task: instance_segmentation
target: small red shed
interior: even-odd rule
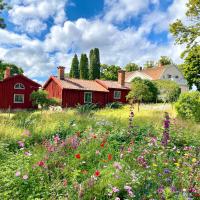
[[[118,101],[124,103],[126,102],[126,96],[130,90],[130,85],[124,82],[125,78],[125,71],[120,71],[118,77],[119,81],[112,81],[90,80],[85,80],[70,78],[64,78],[64,67],[58,67],[58,77],[51,76],[44,85],[43,87],[48,93],[50,98],[56,98],[61,100],[62,107],[74,107],[78,104],[93,103],[100,105],[102,107],[111,102]]]
[[[33,91],[34,91],[38,90],[41,85],[35,82],[23,75],[19,75],[11,76],[10,73],[10,68],[8,67],[5,72],[4,79],[0,81],[0,109],[26,109],[33,108],[32,101],[31,103],[30,96]]]

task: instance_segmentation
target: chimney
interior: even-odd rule
[[[5,79],[10,77],[11,75],[11,74],[10,70],[11,72],[10,67],[7,67],[5,71],[4,78]]]
[[[141,67],[139,67],[139,71],[142,71],[143,68]]]
[[[118,73],[118,83],[122,86],[126,85],[125,84],[125,71],[123,70],[119,70]]]
[[[65,67],[61,66],[59,66],[58,68],[57,66],[58,72],[58,79],[63,80],[64,80],[65,76]]]

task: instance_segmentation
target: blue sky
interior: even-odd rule
[[[13,8],[2,14],[6,20],[7,26],[7,30],[0,30],[0,59],[5,61],[14,63],[24,69],[26,75],[41,82],[45,80],[52,74],[56,74],[56,67],[59,65],[65,66],[67,71],[69,70],[72,56],[76,53],[80,56],[81,53],[89,53],[90,49],[97,47],[100,49],[101,61],[102,63],[118,65],[122,67],[130,62],[134,62],[140,65],[144,64],[146,60],[158,60],[161,55],[170,56],[176,64],[181,62],[180,55],[184,47],[174,45],[174,41],[168,30],[169,24],[178,18],[184,21],[186,8],[185,6],[186,0],[91,0],[14,0],[9,0],[8,2]]]

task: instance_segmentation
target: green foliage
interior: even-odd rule
[[[157,98],[158,91],[154,83],[149,80],[144,80],[140,78],[134,78],[132,81],[131,90],[127,97],[130,100],[135,100],[139,102],[152,102],[156,100]]]
[[[41,108],[49,108],[47,107],[52,106],[59,105],[60,102],[58,102],[60,101],[54,98],[48,98],[48,92],[44,90],[36,90],[38,91],[33,91],[31,95],[31,99],[34,106],[41,106]]]
[[[97,104],[89,103],[88,104],[80,105],[81,104],[77,105],[76,110],[78,114],[93,114],[96,109],[97,111],[98,105]]]
[[[155,62],[151,60],[147,61],[146,62],[144,65],[145,68],[153,68],[155,66]]]
[[[157,80],[153,82],[156,84],[156,85],[159,91],[158,100],[164,102],[175,102],[178,98],[181,92],[181,90],[179,86],[176,82],[169,80]]]
[[[159,63],[163,65],[168,65],[172,64],[172,62],[171,58],[170,58],[166,56],[161,56],[159,60]]]
[[[113,103],[109,103],[105,106],[108,108],[113,109],[117,109],[122,107],[124,105],[120,102],[111,102]]]
[[[200,92],[196,91],[192,91],[194,92],[188,92],[181,94],[175,106],[177,111],[179,115],[180,116],[185,119],[191,119],[196,121],[200,121]]]
[[[19,67],[16,66],[16,65],[8,63],[3,63],[5,62],[0,61],[0,80],[3,80],[5,71],[7,67],[10,67],[11,71],[11,75],[18,74],[23,74],[23,69]]]
[[[125,67],[126,72],[130,72],[139,70],[139,66],[137,64],[133,63],[128,63]]]
[[[69,78],[80,78],[80,76],[79,63],[78,56],[75,54],[72,60],[72,62],[69,76],[71,77]]]
[[[182,21],[178,19],[173,23],[170,26],[170,31],[176,39],[176,43],[179,44],[187,44],[187,52],[199,43],[198,39],[200,36],[200,22],[199,24],[200,18],[200,1],[198,0],[188,0],[188,3],[186,4],[188,9],[187,8],[186,16],[188,17],[189,25],[184,25]]]
[[[90,52],[90,57],[89,55],[90,62],[89,75],[89,79],[92,80],[99,79],[100,77],[100,58],[99,49],[97,48],[93,49]]]
[[[198,47],[194,47],[188,54],[184,61],[183,66],[182,64],[182,69],[184,76],[186,79],[190,87],[191,88],[193,84],[196,86],[198,91],[200,91],[200,46],[196,46]]]
[[[120,67],[119,66],[111,65],[102,64],[101,67],[101,79],[106,80],[110,80],[117,81],[118,79],[118,72],[120,69]]]
[[[2,11],[8,8],[7,5],[4,0],[0,0],[0,14],[2,14]],[[2,29],[6,28],[6,25],[3,18],[1,16],[0,19],[0,28]]]
[[[80,67],[80,79],[84,79],[88,80],[89,78],[89,70],[88,63],[88,59],[86,54],[81,54],[80,65],[79,69]]]

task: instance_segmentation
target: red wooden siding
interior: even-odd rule
[[[86,91],[73,90],[69,90],[65,89],[63,91],[63,95],[62,100],[63,98],[62,106],[65,107],[74,107],[79,104],[84,104],[84,92],[88,92]],[[100,105],[102,107],[106,105],[107,101],[107,96],[108,94],[104,92],[100,92],[92,91],[92,104],[93,103]],[[87,91],[89,92],[91,92],[91,91]]]
[[[16,75],[18,76],[11,77],[3,81],[0,81],[0,109],[9,109],[7,108],[16,109],[22,109],[33,108],[32,101],[31,103],[30,97],[31,93],[39,88],[39,84],[36,83],[21,75]],[[14,103],[14,94],[24,94],[24,103]],[[14,89],[14,87],[16,83],[22,83],[25,87],[25,89]]]
[[[52,79],[50,79],[49,83],[46,85],[44,89],[48,92],[48,97],[51,98],[56,98],[61,100],[62,98],[62,88]]]
[[[126,98],[127,94],[128,96],[129,90],[125,90],[115,89],[109,89],[108,99],[109,103],[112,102],[117,102],[126,103],[127,102]],[[121,99],[114,99],[114,91],[121,91]]]

